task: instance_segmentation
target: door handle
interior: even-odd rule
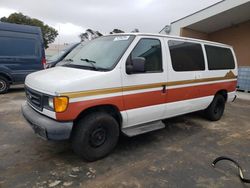
[[[166,85],[162,85],[162,93],[166,93]]]
[[[196,73],[195,77],[196,79],[200,79],[201,78],[201,74],[197,73]]]

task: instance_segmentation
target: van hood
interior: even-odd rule
[[[26,77],[25,84],[27,86],[31,88],[32,89],[45,93],[53,95],[56,95],[60,93],[70,92],[77,91],[92,89],[93,87],[93,80],[95,81],[99,80],[98,78],[102,79],[105,74],[108,74],[108,72],[104,72],[88,70],[66,67],[57,67],[53,68],[40,71],[30,74]],[[81,87],[84,85],[83,89]]]

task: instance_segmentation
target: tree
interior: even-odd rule
[[[32,18],[28,16],[24,15],[21,13],[14,13],[7,17],[2,17],[0,20],[2,22],[14,23],[19,24],[35,26],[40,27],[42,31],[44,43],[45,48],[49,47],[48,46],[48,44],[53,43],[58,34],[58,31],[43,22],[42,21],[35,18]]]
[[[114,30],[110,32],[110,34],[121,33],[125,33],[125,32],[119,29],[112,29]]]
[[[80,34],[79,36],[82,42],[83,41],[87,41],[97,38],[101,36],[102,36],[104,35],[99,32],[100,31],[95,31],[91,29],[87,29],[85,32]],[[110,34],[119,33],[123,33],[125,32],[119,29],[112,29],[114,30],[110,32]]]
[[[81,33],[79,36],[81,40],[81,42],[89,40],[88,34],[85,32],[86,33]]]
[[[91,29],[87,29],[85,32],[80,34],[79,36],[81,40],[82,41],[86,41],[91,40],[97,38],[101,36],[103,36],[99,31],[95,31]]]
[[[80,34],[79,36],[81,40],[81,42],[83,41],[87,41],[97,38],[101,36],[103,36],[99,31],[95,31],[91,29],[87,29],[85,32]],[[110,34],[121,33],[126,33],[122,30],[118,29],[112,29],[114,30],[110,32]],[[139,30],[137,29],[135,29],[131,32],[139,32]]]
[[[139,29],[136,28],[130,32],[134,33],[138,33],[139,31]]]

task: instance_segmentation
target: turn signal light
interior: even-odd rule
[[[69,101],[68,97],[62,97],[64,96],[60,97],[60,96],[58,97],[54,97],[54,108],[55,112],[63,112],[67,109]]]

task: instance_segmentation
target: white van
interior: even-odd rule
[[[236,98],[237,65],[235,55],[231,46],[207,41],[162,35],[132,33],[134,34],[121,34],[104,36],[94,40],[85,45],[78,53],[71,55],[64,66],[41,71],[31,74],[27,77],[25,82],[27,101],[21,108],[24,116],[38,135],[50,140],[56,140],[71,139],[74,151],[90,162],[108,155],[115,146],[121,133],[129,136],[133,136],[166,127],[160,120],[196,111],[205,110],[208,119],[215,121],[220,119],[223,114],[226,101],[232,101]]]

